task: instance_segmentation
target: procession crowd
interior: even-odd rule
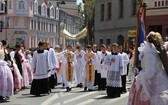
[[[0,52],[1,58],[1,73],[0,78],[2,82],[0,84],[0,99],[6,101],[12,95],[20,91],[21,90],[26,88],[31,84],[30,94],[37,96],[39,96],[42,94],[50,94],[52,90],[57,84],[57,79],[61,79],[62,84],[65,88],[67,92],[71,91],[72,87],[72,83],[74,80],[77,84],[76,88],[77,87],[82,88],[86,91],[92,91],[96,89],[95,86],[98,86],[98,90],[107,90],[108,97],[120,97],[120,94],[126,92],[126,84],[127,66],[133,56],[131,52],[130,60],[128,54],[124,53],[122,47],[115,43],[112,44],[112,46],[108,45],[107,47],[103,43],[100,47],[100,51],[98,46],[94,44],[93,46],[89,45],[84,49],[78,42],[74,48],[70,45],[67,46],[66,49],[61,51],[58,45],[54,48],[50,47],[47,42],[39,42],[37,51],[32,52],[19,45],[13,46],[9,45],[3,40],[1,44],[1,54]],[[131,82],[132,74],[131,72],[129,78]],[[130,47],[130,51],[133,52],[133,47]],[[130,69],[132,64],[130,62]]]
[[[101,46],[93,45],[89,45],[85,48],[78,43],[74,46],[68,45],[65,49],[61,51],[59,45],[54,48],[50,47],[48,42],[39,42],[38,49],[33,52],[26,50],[23,46],[19,45],[14,46],[8,45],[6,41],[2,40],[0,44],[0,100],[4,101],[8,100],[10,96],[26,88],[30,85],[31,86],[30,93],[31,95],[40,96],[43,94],[50,94],[52,90],[57,84],[57,79],[62,78],[61,81],[62,85],[66,90],[67,92],[72,91],[72,83],[75,81],[77,85],[76,87],[85,89],[83,91],[91,91],[96,90],[95,86],[98,86],[98,90],[106,90],[107,96],[109,98],[113,98],[120,97],[120,95],[127,92],[126,85],[126,80],[132,82],[128,104],[131,105],[167,105],[168,101],[168,84],[167,86],[168,79],[161,61],[158,55],[157,49],[151,40],[155,37],[161,35],[153,32],[148,34],[147,40],[144,44],[144,46],[139,47],[140,56],[141,64],[142,68],[138,70],[133,69],[134,61],[134,50],[133,46],[129,47],[129,52],[124,52],[123,47],[114,42],[112,45],[108,45],[102,44]],[[168,50],[168,45],[165,44],[165,49]]]

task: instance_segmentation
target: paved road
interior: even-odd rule
[[[83,88],[72,88],[72,91],[70,92],[65,92],[66,90],[61,88],[61,86],[59,86],[55,88],[50,95],[46,95],[39,97],[35,97],[29,94],[30,89],[26,89],[11,97],[10,102],[0,103],[0,105],[127,105],[128,95],[129,93],[122,94],[120,98],[118,98],[110,99],[106,97],[106,91],[99,91],[85,92],[84,93]]]

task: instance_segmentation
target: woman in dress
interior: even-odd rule
[[[160,58],[158,53],[161,53],[161,51],[156,50],[155,44],[152,44],[156,41],[162,42],[161,41],[160,33],[159,35],[153,32],[150,32],[147,37],[147,42],[145,42],[144,46],[138,48],[140,54],[139,58],[141,59],[141,63],[142,69],[139,73],[134,79],[132,85],[129,96],[128,105],[168,105],[168,77],[166,73],[162,62]],[[152,39],[155,37],[155,40]],[[168,58],[164,58],[167,59],[168,59]]]
[[[14,47],[12,45],[8,45],[7,48],[8,53],[10,58],[11,58],[11,67],[13,75],[14,83],[14,92],[17,93],[22,87],[22,77],[16,64],[14,59],[15,51],[13,51]]]
[[[8,100],[11,95],[13,95],[14,84],[13,81],[13,77],[11,69],[9,68],[7,63],[8,62],[4,61],[5,53],[4,55],[4,50],[2,48],[2,44],[0,41],[0,101],[4,101]]]

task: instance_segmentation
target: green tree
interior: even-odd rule
[[[94,42],[93,38],[94,40],[94,23],[95,9],[95,0],[83,0],[84,6],[84,11],[85,23],[85,27],[86,25],[88,29],[87,44],[93,44]]]

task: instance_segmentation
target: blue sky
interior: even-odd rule
[[[77,4],[78,4],[83,1],[81,0],[77,0]]]

